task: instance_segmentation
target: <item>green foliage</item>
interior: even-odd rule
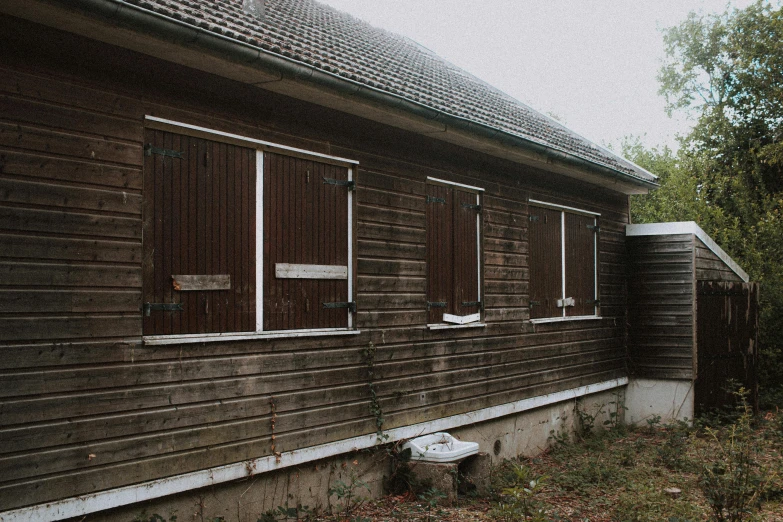
[[[667,426],[667,435],[663,443],[656,450],[658,460],[662,465],[671,470],[680,471],[687,469],[690,464],[687,454],[687,448],[689,441],[689,435],[687,430],[675,425]]]
[[[339,504],[341,503],[340,511],[343,519],[359,522],[352,515],[360,505],[366,501],[366,497],[360,495],[361,490],[366,490],[367,494],[371,491],[368,485],[358,477],[355,471],[351,469],[348,483],[341,480],[336,480],[327,492],[329,496],[336,496]]]
[[[426,518],[427,522],[433,521],[433,514],[439,515],[440,513],[436,509],[439,503],[442,499],[447,498],[447,495],[443,492],[434,487],[430,487],[419,495],[419,499],[424,500],[424,510],[426,514]]]
[[[581,401],[576,401],[574,407],[575,417],[577,421],[575,428],[577,439],[582,440],[588,439],[593,433],[595,426],[596,419],[603,413],[603,405],[597,405],[598,409],[594,414],[585,409]]]
[[[630,484],[628,488],[619,493],[614,512],[614,520],[626,522],[685,522],[701,520],[699,509],[691,503],[675,501],[665,494],[661,489],[642,482]]]
[[[719,522],[739,522],[753,519],[755,512],[759,509],[766,486],[775,476],[774,470],[765,469],[757,458],[759,452],[751,423],[752,419],[752,410],[745,400],[746,395],[745,390],[739,389],[738,394],[741,401],[743,412],[735,423],[721,430],[717,430],[707,427],[705,431],[712,443],[710,451],[703,450],[701,455],[704,463],[700,471],[699,485],[713,513],[715,520]]]
[[[528,521],[533,522],[544,522],[549,520],[540,501],[537,497],[547,480],[547,476],[536,476],[530,468],[514,462],[506,461],[504,478],[506,482],[500,493],[500,499],[491,510],[490,515],[493,519],[502,522]]]
[[[644,149],[637,140],[626,140],[622,151],[628,158],[660,176],[661,189],[650,195],[632,197],[632,219],[638,223],[665,221],[695,221],[747,271],[753,280],[762,283],[759,340],[762,362],[759,374],[763,405],[769,406],[783,398],[783,9],[761,1],[741,10],[729,10],[719,15],[700,15],[693,13],[681,24],[663,31],[667,58],[659,74],[660,91],[666,98],[668,111],[686,111],[697,123],[689,135],[682,138],[680,151],[676,155],[667,149]]]

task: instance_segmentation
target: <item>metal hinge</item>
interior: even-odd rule
[[[324,302],[322,308],[327,309],[348,308],[351,313],[355,313],[357,308],[355,302]]]
[[[426,203],[440,203],[445,204],[447,199],[443,198],[435,197],[427,195],[426,198]]]
[[[475,306],[482,310],[483,310],[483,306],[481,301],[474,301],[470,302],[461,302],[461,306],[464,307],[473,307]]]
[[[481,212],[482,207],[478,204],[469,204],[463,203],[462,206],[464,208],[473,209],[479,211],[477,212]]]
[[[172,150],[159,148],[155,147],[150,144],[146,144],[144,148],[145,156],[150,156],[153,154],[161,155],[165,157],[170,157],[182,159],[183,153],[179,151]]]
[[[600,299],[588,299],[587,301],[586,299],[586,304],[593,304],[596,306],[600,306]]]
[[[530,301],[530,307],[536,306],[540,306],[541,304],[541,302],[539,301]]]
[[[529,215],[529,221],[534,222],[536,222],[540,220],[540,217],[536,215]]]
[[[446,302],[429,302],[428,300],[427,305],[427,309],[428,311],[433,308],[446,308],[447,304]]]
[[[588,229],[593,231],[594,232],[599,232],[600,230],[600,226],[598,225],[586,225]]]
[[[145,316],[149,317],[151,311],[165,311],[174,312],[185,311],[181,303],[152,303],[146,302],[143,306],[143,312]]]
[[[351,191],[355,190],[356,186],[355,182],[352,180],[340,180],[329,178],[323,177],[323,183],[333,185],[339,186],[343,186],[347,187]]]

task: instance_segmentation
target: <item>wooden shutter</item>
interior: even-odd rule
[[[565,249],[566,297],[572,297],[575,301],[575,306],[566,308],[567,316],[595,315],[595,245],[596,233],[595,229],[596,221],[594,217],[565,212],[565,232],[566,236]]]
[[[562,316],[562,309],[557,307],[557,300],[562,298],[562,255],[561,212],[539,207],[529,206],[529,239],[530,281],[529,287],[530,297],[530,319],[541,318],[558,317]]]
[[[477,313],[480,309],[479,304],[465,304],[469,303],[476,303],[480,300],[478,288],[478,243],[477,230],[478,198],[475,193],[454,189],[453,194],[454,201],[453,208],[453,243],[454,247],[453,260],[454,271],[453,294],[453,307],[455,315],[465,315]]]
[[[285,276],[276,270],[278,265],[316,265],[320,267],[345,267],[347,274],[348,256],[348,186],[325,182],[325,180],[348,181],[348,168],[269,152],[264,152],[264,270],[263,327],[265,331],[326,328],[346,328],[348,324],[348,308],[324,308],[324,303],[348,303],[348,276],[340,279],[314,279]]]
[[[455,308],[454,293],[454,277],[453,262],[454,248],[452,219],[453,197],[453,189],[448,186],[429,184],[426,187],[426,210],[427,248],[426,252],[427,262],[427,300],[430,305],[427,322],[431,324],[442,322],[443,313],[453,314],[458,313]],[[444,307],[439,307],[437,303],[446,303]]]
[[[149,315],[144,314],[142,332],[146,335],[186,334],[248,331],[255,331],[255,150],[162,131],[145,130],[144,181],[143,266],[143,301],[151,305]],[[172,275],[201,276],[220,276],[222,290],[201,290],[176,289]],[[155,305],[181,304],[183,311],[156,310]],[[226,289],[225,279],[231,282]]]

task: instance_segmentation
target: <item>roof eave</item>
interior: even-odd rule
[[[520,136],[448,114],[393,94],[342,77],[246,43],[199,28],[121,0],[13,0],[0,6],[3,12],[179,63],[341,110],[512,160],[541,167],[625,194],[645,193],[658,186],[657,182],[645,180]],[[138,39],[140,33],[154,38]],[[80,16],[79,23],[74,23],[73,15]],[[212,59],[203,60],[205,54]]]

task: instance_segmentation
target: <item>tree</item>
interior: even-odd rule
[[[666,98],[668,111],[686,111],[697,120],[692,132],[681,140],[681,149],[675,157],[668,149],[646,151],[637,144],[626,142],[625,151],[630,158],[660,175],[661,187],[657,193],[632,199],[632,215],[637,222],[694,220],[749,272],[752,279],[762,283],[760,347],[768,362],[762,365],[762,388],[769,398],[777,385],[779,402],[783,397],[783,231],[783,9],[760,1],[742,10],[731,9],[720,15],[699,15],[692,12],[681,25],[663,30],[667,58],[659,74],[660,91]]]

